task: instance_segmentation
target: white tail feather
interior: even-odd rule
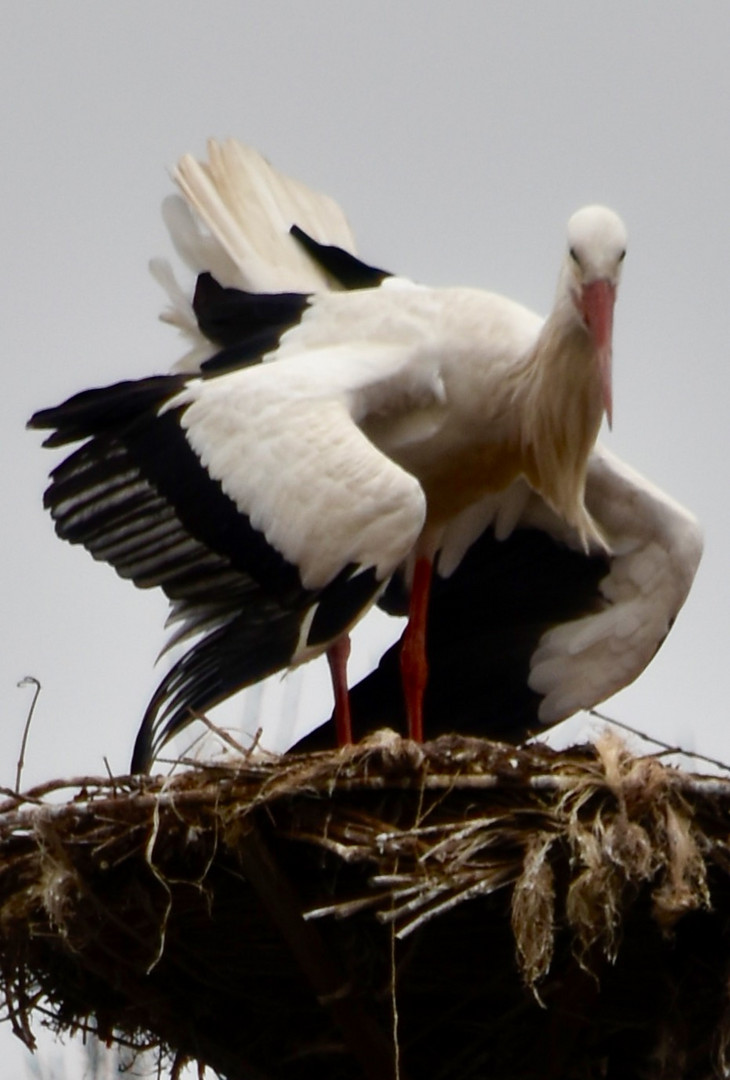
[[[171,266],[165,259],[155,258],[150,261],[149,268],[152,275],[168,295],[169,305],[160,315],[160,319],[178,328],[183,337],[189,342],[190,348],[173,366],[172,371],[192,374],[199,371],[202,363],[217,352],[215,345],[200,332],[190,299],[177,280]]]
[[[188,268],[193,272],[194,278],[202,271],[208,271],[223,286],[241,286],[240,276],[237,266],[230,257],[218,238],[205,230],[183,197],[179,195],[170,195],[163,201],[162,208],[163,220],[169,232],[177,253]]]
[[[187,154],[180,161],[173,175],[187,201],[199,216],[234,268],[235,279],[220,282],[255,291],[316,291],[332,287],[332,282],[288,232],[295,223],[320,243],[334,244],[353,253],[354,239],[344,214],[333,200],[278,172],[256,151],[233,140],[221,143],[211,140],[208,144],[209,162],[202,164]],[[193,237],[186,223],[173,220],[174,240],[189,265],[191,253],[207,251],[209,259],[212,252],[201,247],[202,234]],[[210,266],[198,266],[200,270],[209,270],[217,276]]]

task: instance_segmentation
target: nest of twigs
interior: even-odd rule
[[[451,735],[420,747],[387,732],[354,749],[280,758],[257,754],[216,765],[191,765],[167,778],[81,779],[7,799],[0,808],[0,974],[7,1013],[16,1033],[30,1045],[36,1016],[60,1031],[93,1028],[100,1036],[203,1062],[227,1078],[375,1078],[678,1077],[724,1076],[729,1024],[727,992],[730,918],[730,782],[688,775],[650,758],[635,759],[615,740],[558,753],[539,746],[523,749]]]

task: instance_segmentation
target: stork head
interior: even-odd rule
[[[567,279],[568,293],[578,317],[591,337],[596,354],[604,409],[610,427],[612,420],[612,382],[611,377],[613,310],[623,261],[626,253],[627,233],[624,224],[614,212],[604,206],[592,205],[578,210],[568,221],[568,245],[564,273]]]

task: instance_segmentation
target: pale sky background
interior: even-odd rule
[[[30,736],[24,783],[103,770],[104,754],[115,771],[125,772],[142,711],[163,670],[151,667],[164,638],[165,598],[136,590],[83,551],[58,541],[40,503],[48,472],[56,459],[24,425],[30,414],[83,388],[166,370],[180,352],[175,332],[156,321],[164,298],[146,270],[149,257],[172,252],[159,216],[160,201],[172,188],[168,168],[187,150],[202,156],[209,134],[251,142],[283,170],[336,197],[351,219],[364,259],[432,284],[470,284],[495,289],[544,313],[551,307],[568,215],[586,202],[605,202],[622,214],[631,236],[616,316],[613,450],[696,513],[705,529],[706,551],[694,588],[664,648],[636,684],[604,705],[606,712],[671,742],[730,760],[730,729],[724,676],[730,635],[730,468],[728,295],[730,247],[730,7],[725,0],[689,4],[660,0],[593,2],[296,0],[126,0],[122,2],[13,0],[4,6],[0,61],[4,161],[0,174],[4,392],[2,396],[2,606],[0,784],[12,785],[31,690],[16,688],[22,676],[35,675],[43,685]],[[16,1041],[1,1032],[0,1080],[18,1075]],[[314,717],[329,713],[328,691],[306,685],[301,698]]]

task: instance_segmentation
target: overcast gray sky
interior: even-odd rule
[[[3,294],[2,606],[0,784],[12,784],[30,691],[15,686],[28,673],[44,684],[28,747],[25,782],[101,770],[103,754],[115,770],[125,771],[139,718],[160,674],[151,667],[162,642],[165,601],[120,581],[111,570],[56,539],[40,500],[54,458],[23,425],[32,412],[87,387],[165,370],[180,351],[174,332],[156,322],[163,298],[145,269],[150,256],[170,252],[158,211],[171,187],[167,169],[185,150],[203,155],[207,135],[235,136],[256,146],[283,170],[335,196],[349,215],[365,258],[428,283],[484,285],[546,313],[552,301],[568,215],[585,202],[604,201],[624,216],[631,241],[616,315],[614,425],[606,444],[700,516],[707,548],[692,594],[662,651],[637,683],[604,706],[615,717],[693,749],[730,759],[725,673],[730,636],[728,299],[730,140],[730,6],[723,0],[690,4],[653,0],[604,3],[387,0],[213,0],[195,5],[175,0],[75,1],[54,5],[26,0],[6,5],[0,52],[4,161],[0,173]]]

